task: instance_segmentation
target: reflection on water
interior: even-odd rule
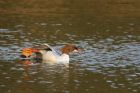
[[[2,89],[3,93],[7,93],[7,91],[10,92],[14,93],[18,93],[22,91],[24,92],[22,93],[32,92],[30,93],[38,92],[36,93],[43,92],[57,92],[64,90],[62,91],[67,91],[67,88],[69,80],[69,69],[66,67],[62,65],[54,65],[46,64],[30,66],[25,66],[18,64],[12,63],[5,63],[4,61],[4,64],[0,66],[2,70],[0,72],[2,72],[2,80],[0,80],[0,86]],[[65,88],[66,85],[66,90]]]
[[[51,1],[46,0],[30,0],[30,4],[28,0],[23,0],[23,2],[15,0],[7,2],[3,0],[0,3],[0,50],[0,91],[3,93],[42,93],[46,92],[53,93],[119,93],[140,93],[140,60],[140,29],[139,24],[140,26],[139,11],[139,5],[138,0],[131,1],[125,0],[112,1],[110,0],[103,1],[95,0],[81,0],[77,1],[71,0],[66,1],[60,0],[59,1],[55,0]],[[70,56],[70,62],[69,67],[64,65],[52,64],[40,64],[32,66],[27,66],[19,64],[19,56],[22,48],[34,46],[32,45],[36,44],[40,44],[45,43],[56,46],[56,48],[62,46],[67,43],[75,43],[85,49],[85,52],[79,54],[75,54]],[[10,6],[4,5],[6,4]]]

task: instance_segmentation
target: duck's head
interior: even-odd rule
[[[73,44],[68,44],[64,46],[64,48],[63,46],[61,50],[63,54],[69,54],[73,52],[79,52],[83,51],[83,48],[81,48]]]

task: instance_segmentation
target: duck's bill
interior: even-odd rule
[[[79,53],[80,52],[83,52],[85,50],[82,48],[78,48]]]
[[[79,53],[84,51],[84,49],[80,47],[76,49],[75,48],[74,52],[78,52]]]

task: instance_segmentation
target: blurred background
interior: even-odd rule
[[[0,74],[0,89],[1,93],[44,93],[48,92],[53,93],[119,93],[139,93],[140,91],[140,48],[140,11],[139,0],[73,0],[6,0],[1,0],[0,3]],[[86,52],[79,54],[71,55],[69,67],[62,65],[55,64],[55,65],[46,64],[42,64],[34,66],[27,67],[19,64],[21,60],[19,58],[22,48],[29,47],[37,44],[41,44],[43,43],[47,43],[53,46],[60,47],[68,43],[73,43],[78,45],[84,48]]]

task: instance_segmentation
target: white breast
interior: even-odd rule
[[[65,54],[61,54],[63,55],[57,57],[57,61],[60,63],[69,63],[69,55]]]

